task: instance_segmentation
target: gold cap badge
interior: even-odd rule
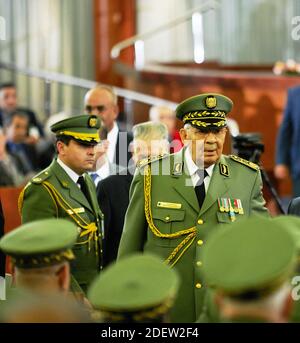
[[[213,96],[207,96],[205,99],[205,104],[207,108],[212,109],[210,108],[215,108],[217,105],[217,99]]]
[[[88,122],[88,125],[91,127],[96,127],[97,125],[97,118],[93,117],[91,117]]]

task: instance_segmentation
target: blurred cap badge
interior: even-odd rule
[[[88,122],[88,125],[91,127],[96,127],[97,125],[97,118],[93,117],[91,117]]]
[[[217,105],[217,99],[213,96],[207,96],[205,99],[205,103],[206,107],[210,109],[211,108],[215,108]]]

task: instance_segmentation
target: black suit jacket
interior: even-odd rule
[[[130,160],[132,156],[128,149],[130,144],[133,139],[133,135],[131,133],[124,131],[120,130],[118,135],[114,159],[114,163],[123,167],[127,168]]]
[[[5,275],[5,256],[3,252],[1,250],[0,253],[0,276],[4,277]],[[4,216],[1,203],[1,198],[0,200],[0,239],[4,234]]]
[[[99,206],[104,215],[104,224],[105,236],[103,242],[103,261],[105,267],[110,263],[116,260],[118,251],[119,244],[123,228],[125,215],[129,202],[129,191],[133,176],[133,169],[131,168],[126,170],[127,175],[112,175],[99,182],[97,188],[97,195]]]

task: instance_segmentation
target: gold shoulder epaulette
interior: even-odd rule
[[[168,154],[162,154],[164,155],[159,155],[150,157],[143,159],[138,162],[137,167],[139,167],[140,168],[145,166],[146,165],[169,156]]]
[[[247,160],[244,159],[238,156],[234,155],[229,155],[230,158],[235,161],[247,166],[252,169],[258,171],[260,170],[260,167],[256,164]]]
[[[31,181],[34,184],[40,184],[50,176],[50,174],[48,170],[49,169],[47,169],[43,171],[37,175],[32,178]]]

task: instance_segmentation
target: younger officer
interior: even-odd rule
[[[162,263],[162,261],[156,257],[149,255],[135,254],[131,256],[107,267],[104,271],[92,284],[88,292],[88,297],[91,303],[96,310],[100,311],[102,318],[105,322],[162,322],[169,322],[168,313],[174,302],[179,284],[179,278],[177,274],[174,270]]]
[[[3,252],[11,257],[12,270],[15,286],[25,288],[33,292],[44,293],[65,293],[69,291],[70,279],[70,271],[69,262],[74,259],[74,255],[72,251],[72,247],[75,243],[77,239],[78,233],[76,226],[72,223],[66,220],[58,219],[45,219],[22,225],[4,236],[0,241],[0,248]]]
[[[49,167],[32,179],[20,195],[19,206],[22,217],[22,222],[25,223],[44,218],[66,218],[76,224],[79,232],[78,240],[73,249],[76,258],[71,265],[71,272],[84,292],[92,280],[98,273],[102,267],[102,216],[98,204],[94,184],[90,177],[86,172],[92,170],[95,157],[95,146],[99,141],[98,131],[100,126],[99,119],[95,116],[80,115],[63,120],[51,126],[51,130],[56,134],[56,142],[57,156]]]
[[[221,225],[228,225],[254,214],[268,215],[261,191],[262,182],[259,167],[255,164],[244,160],[236,156],[226,156],[222,154],[226,133],[226,116],[231,110],[233,105],[231,99],[219,94],[202,94],[185,100],[176,108],[177,117],[183,121],[184,125],[180,132],[185,148],[174,154],[147,160],[141,166],[134,178],[131,187],[130,201],[125,220],[124,228],[120,243],[118,255],[119,259],[135,251],[143,251],[158,255],[170,265],[175,267],[184,281],[179,290],[177,299],[171,313],[171,317],[174,322],[195,322],[203,310],[206,289],[203,279],[203,271],[202,250],[213,231],[218,230]]]
[[[281,223],[272,219],[260,218],[256,217],[234,225],[230,228],[218,232],[207,244],[203,252],[203,267],[206,283],[215,290],[215,301],[218,305],[222,320],[232,322],[284,322],[288,321],[291,304],[291,287],[290,278],[293,273],[296,263],[296,247],[292,235],[286,231]]]

